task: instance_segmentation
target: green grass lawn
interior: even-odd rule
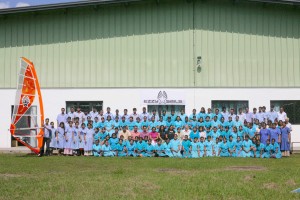
[[[289,158],[273,159],[214,158],[190,159],[152,158],[105,158],[83,157],[60,157],[56,156],[39,158],[34,156],[22,155],[8,155],[0,154],[0,199],[84,199],[201,199],[300,199],[300,195],[289,192],[300,187],[300,155],[294,155]]]

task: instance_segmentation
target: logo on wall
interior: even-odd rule
[[[159,91],[157,94],[156,92],[151,94],[152,93],[144,93],[141,95],[142,97],[143,104],[156,105],[160,105],[164,104],[165,105],[183,105],[184,103],[184,95],[174,92],[168,92],[169,93],[168,95],[166,91],[162,90],[164,91]]]
[[[161,90],[158,94],[157,99],[158,99],[158,103],[161,104],[166,104],[167,98],[167,94],[164,90],[163,93]]]
[[[28,107],[30,102],[30,100],[28,96],[23,96],[22,101],[22,103],[24,107]]]

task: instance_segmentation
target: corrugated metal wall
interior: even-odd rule
[[[75,87],[300,87],[300,14],[299,9],[286,6],[268,6],[264,8],[262,4],[244,3],[232,4],[232,1],[198,1],[191,3],[180,0],[173,0],[157,3],[146,3],[130,5],[108,6],[98,8],[72,9],[65,13],[61,11],[12,15],[0,18],[0,69],[0,88],[15,88],[18,69],[18,57],[24,56],[30,59],[35,63],[42,88]],[[197,56],[202,56],[202,71],[198,73],[195,65]]]

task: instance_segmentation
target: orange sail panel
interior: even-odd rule
[[[13,137],[18,141],[29,148],[34,152],[38,154],[42,145],[43,133],[43,129],[42,127],[44,119],[44,115],[43,106],[40,88],[36,72],[34,66],[30,61],[25,58],[21,58],[21,67],[18,80],[18,84],[17,88],[16,97],[10,130]]]

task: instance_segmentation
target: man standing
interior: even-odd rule
[[[107,117],[110,116],[112,121],[113,119],[114,121],[114,116],[111,112],[111,108],[109,107],[107,107],[107,112],[104,116],[105,120],[107,120]]]
[[[75,112],[74,107],[71,107],[70,110],[69,114],[68,112],[68,117],[71,117],[72,122],[73,121],[75,117]]]
[[[65,114],[65,108],[61,108],[61,112],[62,113],[58,114],[57,119],[57,125],[58,127],[61,122],[66,123],[67,121],[68,116],[69,115]]]
[[[226,107],[222,107],[222,112],[221,113],[224,118],[224,121],[227,122],[228,120],[229,114],[226,110]]]
[[[79,124],[82,124],[85,120],[85,115],[82,111],[81,113],[81,108],[79,107],[78,106],[77,111],[74,115],[75,119],[77,116],[79,119]]]
[[[43,127],[44,128],[44,132],[42,146],[40,150],[40,154],[38,156],[40,157],[44,155],[44,149],[46,143],[46,151],[45,155],[48,156],[50,155],[50,148],[49,144],[50,146],[51,136],[51,125],[49,123],[49,118],[46,118],[45,121],[45,123]]]
[[[242,108],[239,108],[239,112],[237,116],[239,117],[239,120],[243,125],[246,119],[246,115],[242,112]]]
[[[284,111],[284,109],[281,105],[280,110],[278,113],[278,121],[280,121],[285,122],[285,121],[287,117],[287,115]]]
[[[245,119],[247,123],[252,123],[253,121],[252,122],[253,118],[253,115],[250,111],[249,113],[249,109],[247,106],[245,114]]]
[[[147,120],[149,116],[148,115],[148,114],[146,110],[146,107],[143,107],[142,112],[140,115],[140,119],[144,119],[145,115],[147,118]]]
[[[139,117],[139,115],[137,113],[137,109],[135,108],[133,108],[133,113],[129,116],[133,118],[133,121],[136,121],[137,117]]]
[[[271,105],[271,108],[269,112],[268,113],[267,117],[268,121],[269,121],[269,120],[273,123],[278,120],[278,113],[274,111],[274,105]]]

